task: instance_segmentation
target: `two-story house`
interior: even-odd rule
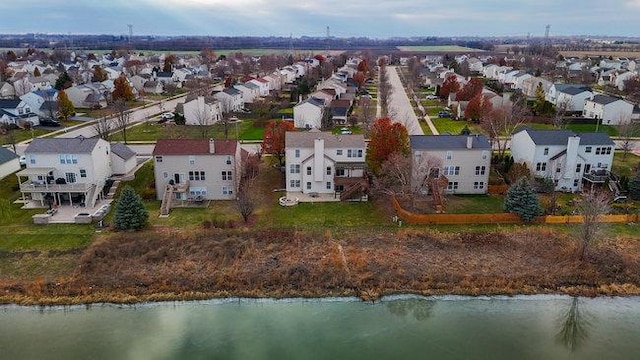
[[[311,196],[322,194],[331,194],[335,200],[346,200],[354,198],[366,200],[368,192],[368,185],[365,168],[366,145],[363,135],[335,135],[329,132],[322,132],[314,130],[307,132],[287,132],[285,136],[286,178],[286,192],[295,198],[295,193],[302,193]]]
[[[23,126],[27,122],[34,126],[40,124],[38,115],[34,113],[29,105],[21,99],[0,99],[0,123],[9,124],[14,124],[19,126]]]
[[[487,194],[491,155],[491,145],[484,135],[413,135],[409,137],[412,157],[412,173],[416,171],[428,163],[438,163],[442,166],[425,173],[423,177],[417,176],[411,176],[414,180],[426,185],[425,176],[433,177],[444,176],[447,180],[445,192],[452,194]],[[419,184],[411,184],[417,188]]]
[[[555,184],[555,190],[571,192],[581,191],[583,186],[583,180],[592,183],[604,183],[609,175],[613,160],[615,145],[606,133],[578,133],[568,130],[534,130],[526,128],[514,133],[511,140],[511,150],[514,162],[525,163],[534,176],[553,180]]]
[[[293,109],[294,121],[295,128],[305,128],[309,129],[313,128],[318,129],[321,127],[322,121],[323,111],[325,107],[325,101],[321,99],[312,96],[295,105]]]
[[[602,124],[613,125],[618,125],[627,122],[631,120],[634,107],[634,105],[620,98],[602,94],[596,94],[591,98],[587,99],[584,107],[583,116],[585,117],[602,120]]]
[[[154,163],[154,173],[157,198],[162,201],[161,214],[167,215],[170,209],[184,201],[213,200],[232,200],[236,198],[237,186],[241,170],[241,148],[237,140],[199,139],[159,139],[153,151]]]
[[[221,91],[217,92],[213,95],[216,99],[220,101],[223,113],[236,112],[240,111],[244,106],[243,96],[243,92],[233,87],[228,87]]]
[[[92,138],[76,137],[78,138],[35,138],[25,150],[26,168],[16,174],[20,183],[20,190],[24,200],[28,196],[43,207],[54,205],[77,205],[93,207],[100,196],[107,179],[112,175],[111,158],[111,148],[109,142],[96,137]]]

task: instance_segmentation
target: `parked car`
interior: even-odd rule
[[[60,123],[54,120],[50,119],[40,119],[40,126],[51,127],[59,127],[60,125]]]
[[[20,165],[22,166],[26,166],[26,157],[27,156],[24,155],[20,156],[19,161]]]
[[[347,135],[352,134],[352,131],[349,129],[345,127],[344,127],[340,129],[340,133],[344,135]]]
[[[162,119],[167,120],[169,120],[174,118],[174,114],[170,112],[169,112],[162,114]]]
[[[426,99],[430,100],[434,100],[438,99],[438,96],[434,95],[428,95],[427,94]]]
[[[450,112],[446,111],[440,111],[438,114],[439,117],[442,118],[451,118],[452,114]]]

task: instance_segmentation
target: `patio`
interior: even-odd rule
[[[112,199],[98,200],[94,207],[71,206],[65,205],[58,206],[50,210],[41,206],[39,201],[28,200],[26,203],[21,200],[16,201],[16,203],[24,203],[24,206],[20,209],[42,209],[42,213],[34,215],[34,223],[41,224],[64,223],[89,223],[96,219],[101,218],[100,213],[105,214],[111,205]],[[76,216],[80,214],[87,214],[77,221]]]

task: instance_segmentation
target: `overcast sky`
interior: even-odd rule
[[[493,36],[543,36],[547,24],[551,25],[550,35],[585,35],[640,36],[640,0],[376,0],[1,0],[0,5],[0,33],[114,34],[119,35],[128,33],[127,24],[134,24],[134,35],[200,35],[223,36],[253,35],[260,36],[325,36],[328,25],[332,36],[343,37],[358,36],[379,37],[410,36],[453,36],[470,35]]]

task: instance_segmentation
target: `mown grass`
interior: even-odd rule
[[[127,130],[127,141],[154,141],[158,139],[177,138],[187,138],[192,139],[203,138],[203,132],[209,138],[224,138],[224,124],[219,123],[207,126],[183,125],[166,125],[147,122],[147,123],[133,127]],[[263,138],[264,132],[264,128],[254,126],[255,121],[251,119],[245,119],[237,123],[229,124],[227,129],[229,138],[236,138],[236,130],[239,140],[259,140]],[[113,141],[122,141],[122,135],[119,131],[112,138]]]
[[[430,128],[426,122],[427,121],[419,121],[419,123],[425,135],[431,135],[433,134]]]
[[[40,128],[34,128],[33,131],[29,130],[17,129],[11,131],[11,135],[0,135],[0,145],[6,145],[14,143],[18,143],[27,140],[40,136],[45,135],[53,131],[54,130],[47,130]],[[11,136],[14,138],[12,142]]]
[[[626,158],[623,159],[623,155],[622,151],[616,151],[614,157],[612,168],[612,172],[618,175],[622,176],[626,176],[630,178],[640,169],[640,156],[634,154],[630,152],[626,153]]]
[[[431,120],[434,125],[440,134],[448,133],[454,135],[458,135],[461,131],[468,123],[465,121],[461,121],[455,120],[448,118],[441,118],[435,117],[431,119]]]
[[[596,124],[570,124],[565,125],[565,128],[573,131],[582,133],[585,132],[596,132],[596,127],[599,132],[604,132],[611,136],[618,136],[618,131],[615,126],[607,125],[602,125],[596,126]],[[555,128],[552,124],[532,123],[525,123],[520,127],[527,127],[538,130],[551,130]]]
[[[448,213],[472,214],[491,213],[500,213],[504,212],[504,196],[494,195],[454,195],[452,196],[447,196],[446,200],[445,211]]]

